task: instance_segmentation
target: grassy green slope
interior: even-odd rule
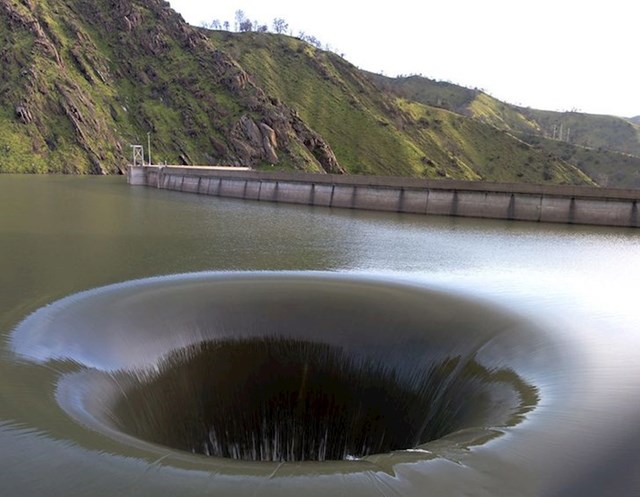
[[[442,150],[446,151],[450,161],[459,163],[468,170],[473,171],[475,178],[489,181],[538,183],[549,182],[564,184],[592,184],[592,180],[580,170],[543,150],[535,147],[498,128],[452,112],[423,105],[419,103],[401,100],[401,105],[409,111],[419,126],[415,127],[413,132],[426,137],[439,145]]]
[[[61,21],[69,13],[64,5],[0,0],[0,37],[3,47],[2,54],[3,70],[0,79],[0,149],[3,153],[0,170],[14,172],[68,172],[95,173],[101,171],[100,164],[117,164],[112,131],[92,99],[104,90],[99,84],[90,85],[80,77],[74,52],[81,50],[82,43],[64,45],[70,36],[69,26]],[[118,167],[114,165],[106,168],[113,171]],[[85,44],[88,53],[92,50]]]
[[[613,116],[584,114],[576,112],[559,112],[543,111],[532,109],[521,109],[523,114],[538,123],[546,136],[552,136],[554,126],[557,131],[562,124],[564,137],[568,134],[570,143],[590,148],[612,150],[640,157],[640,126],[634,124],[625,119]]]
[[[536,148],[552,154],[576,166],[596,181],[598,185],[606,187],[627,188],[640,188],[640,157],[603,149],[596,150],[577,146],[561,141],[533,135],[523,136],[526,141]]]
[[[347,63],[334,54],[319,50],[295,38],[270,34],[211,32],[210,37],[244,67],[255,79],[271,93],[295,109],[303,120],[320,133],[331,145],[342,165],[351,173],[415,175],[420,174],[422,153],[411,141],[394,126],[389,126],[387,109],[394,109],[392,103],[378,93],[368,80],[349,68]]]
[[[297,110],[301,117],[330,142],[340,162],[350,173],[407,175],[436,178],[445,177],[477,180],[528,182],[590,183],[586,176],[569,165],[536,150],[515,137],[482,123],[460,115],[395,97],[380,91],[364,73],[334,54],[316,49],[294,38],[276,35],[252,33],[239,34],[215,31],[208,35],[241,64],[260,85]]]
[[[377,75],[369,75],[379,88],[407,99],[452,110],[508,132],[533,145],[535,149],[575,166],[603,186],[636,187],[639,173],[638,165],[640,154],[640,126],[631,119],[624,119],[612,116],[593,115],[574,112],[559,112],[543,111],[515,106],[500,101],[482,92],[417,76],[405,78],[389,78]]]
[[[283,167],[313,171],[341,172],[329,145],[285,106],[274,104],[268,94],[248,81],[246,74],[231,58],[216,49],[204,35],[188,25],[163,0],[0,0],[0,35],[3,70],[0,78],[0,172],[25,172],[113,173],[124,169],[133,143],[146,144],[147,133],[152,133],[155,162],[254,165],[276,162]]]
[[[472,117],[486,123],[507,131],[514,133],[519,133],[542,134],[543,130],[535,120],[524,115],[518,108],[499,101],[490,96],[485,93],[479,93],[467,107],[466,113]]]
[[[469,106],[481,91],[465,88],[451,83],[432,80],[419,76],[412,76],[393,78],[386,77],[375,73],[366,72],[366,74],[377,86],[386,91],[394,93],[401,97],[428,105],[452,111],[463,115]]]
[[[121,12],[111,9],[109,2],[103,0],[100,14],[103,25],[124,24],[121,31],[102,33],[111,53],[111,59],[119,61],[116,83],[119,97],[127,109],[127,119],[132,139],[140,141],[140,131],[150,131],[154,138],[154,154],[156,161],[185,164],[212,164],[258,166],[270,163],[260,149],[262,137],[258,135],[256,145],[249,137],[243,123],[247,121],[270,126],[277,137],[277,162],[280,167],[316,172],[327,171],[340,172],[339,166],[331,163],[332,152],[328,146],[325,156],[316,149],[324,147],[324,141],[293,116],[290,109],[273,103],[273,97],[249,82],[243,69],[197,30],[189,26],[161,0],[121,1]],[[85,12],[91,12],[93,2],[83,2]],[[126,23],[120,21],[124,15]]]
[[[570,137],[571,143],[590,148],[602,148],[628,154],[640,156],[640,127],[631,120],[613,116],[596,115],[573,112],[560,112],[544,111],[516,106],[502,102],[479,90],[466,88],[448,83],[438,82],[419,76],[392,78],[370,74],[370,78],[381,88],[404,98],[433,106],[441,107],[461,114],[470,116],[512,132],[530,133],[553,138],[554,126],[558,135],[561,124],[564,132],[571,128]]]

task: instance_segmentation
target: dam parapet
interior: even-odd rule
[[[128,181],[130,185],[141,186],[230,198],[341,208],[383,211],[402,213],[558,223],[629,227],[640,227],[638,209],[640,190],[563,185],[543,185],[452,180],[434,180],[399,177],[367,176],[302,173],[292,172],[259,172],[247,168],[225,167],[163,166],[129,166]]]

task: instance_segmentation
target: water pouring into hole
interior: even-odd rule
[[[142,439],[195,453],[241,460],[268,461],[344,460],[415,447],[476,423],[483,417],[485,422],[491,421],[490,389],[533,395],[514,373],[492,373],[474,362],[454,357],[420,367],[407,375],[401,374],[393,365],[327,344],[262,336],[256,339],[206,342],[170,353],[160,364],[157,372],[128,378],[130,385],[114,407],[113,415],[120,430]]]
[[[180,451],[234,460],[293,462],[361,459],[377,454],[427,447],[433,441],[468,433],[468,443],[493,429],[517,424],[538,403],[537,389],[520,377],[507,356],[495,357],[490,353],[507,329],[512,336],[522,334],[520,321],[481,303],[430,289],[359,277],[267,274],[195,275],[141,281],[100,289],[58,304],[47,310],[48,334],[22,332],[15,346],[53,358],[90,366],[89,371],[68,375],[58,388],[58,401],[70,414],[123,441],[135,440]],[[40,341],[40,348],[31,346],[30,338]]]

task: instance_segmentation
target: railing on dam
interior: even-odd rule
[[[131,185],[141,185],[193,193],[251,200],[406,213],[530,221],[632,227],[640,227],[638,208],[640,190],[602,188],[577,186],[518,184],[445,180],[432,180],[396,177],[337,175],[284,172],[259,172],[243,168],[212,168],[185,166],[138,166],[129,168],[128,180]]]

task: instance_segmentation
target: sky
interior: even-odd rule
[[[369,3],[328,0],[313,2],[238,0],[234,2],[204,2],[200,0],[170,0],[170,5],[190,23],[196,25],[216,19],[229,22],[233,30],[236,10],[243,10],[248,18],[271,26],[274,18],[284,18],[295,36],[301,32],[312,35],[360,68],[390,76],[416,74],[473,88],[479,88],[506,102],[539,109],[607,114],[629,117],[640,115],[640,0],[438,0],[399,0]]]

